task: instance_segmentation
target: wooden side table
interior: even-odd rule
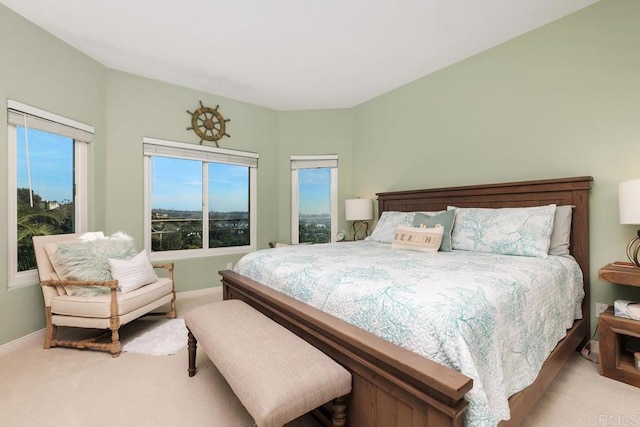
[[[640,287],[640,268],[632,267],[620,266],[612,264],[608,264],[599,270],[599,278],[610,283]]]
[[[633,353],[625,351],[625,342],[632,338],[640,339],[640,321],[614,316],[613,308],[609,308],[598,317],[599,333],[600,363],[600,371],[601,375],[636,386],[640,388],[640,370],[635,369]],[[608,264],[599,270],[599,279],[618,284],[640,287],[640,268],[624,267]]]

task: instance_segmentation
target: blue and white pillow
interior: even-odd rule
[[[452,243],[453,249],[509,255],[514,255],[547,258],[553,226],[556,204],[546,206],[521,208],[501,208],[497,209],[481,208],[456,208],[456,217],[452,235]]]
[[[385,211],[381,215],[375,228],[370,236],[364,239],[383,243],[392,243],[397,226],[411,226],[416,212]]]

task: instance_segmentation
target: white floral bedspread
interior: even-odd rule
[[[474,380],[474,387],[466,396],[470,404],[465,424],[473,426],[492,426],[509,417],[508,398],[533,382],[546,358],[574,321],[582,317],[581,304],[584,295],[580,268],[573,258],[552,256],[545,259],[462,251],[429,253],[391,250],[389,244],[362,241],[349,243],[292,246],[249,253],[238,262],[235,271],[390,341],[467,375]]]

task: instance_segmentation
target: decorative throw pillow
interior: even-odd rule
[[[438,224],[434,227],[418,227],[398,226],[394,235],[391,248],[394,249],[401,249],[425,252],[437,252],[441,244],[444,228],[443,226]]]
[[[108,262],[108,258],[129,259],[137,254],[132,237],[121,233],[113,235],[109,238],[100,238],[92,240],[81,240],[60,243],[50,246],[44,246],[54,269],[61,280],[96,280],[100,281],[112,279]],[[109,293],[109,288],[98,286],[93,287],[79,286],[65,286],[68,295],[88,296]]]
[[[549,255],[569,255],[572,218],[572,211],[574,206],[570,205],[556,206],[556,208],[552,232],[550,238]]]
[[[78,239],[78,240],[85,241],[91,241],[99,239],[105,239],[109,238],[105,236],[104,235],[102,231],[97,231],[99,232],[87,232],[82,234]]]
[[[124,293],[130,292],[143,286],[157,281],[158,277],[148,259],[147,253],[144,250],[129,260],[123,259],[109,259],[108,261],[113,279],[117,279],[120,291]]]
[[[415,212],[410,212],[384,211],[380,217],[375,228],[370,236],[365,239],[382,243],[390,243],[393,241],[395,232],[397,227],[402,225],[407,226],[411,226]]]
[[[456,208],[456,217],[452,234],[452,245],[454,249],[501,254],[526,256],[546,258],[549,249],[551,233],[553,226],[556,204],[544,206],[521,208],[500,208],[496,209],[482,208]]]
[[[451,241],[451,237],[455,216],[455,209],[454,209],[431,216],[419,212],[415,214],[413,221],[413,226],[418,227],[423,225],[427,227],[433,227],[440,224],[443,228],[442,242],[439,249],[440,251],[449,252],[452,250]]]

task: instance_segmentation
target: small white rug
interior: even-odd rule
[[[134,323],[137,328],[139,326],[143,328],[132,337],[128,339],[123,339],[122,352],[138,353],[150,355],[170,355],[176,353],[186,347],[187,343],[187,329],[185,325],[184,319],[178,318],[176,319],[150,320],[140,319]]]

